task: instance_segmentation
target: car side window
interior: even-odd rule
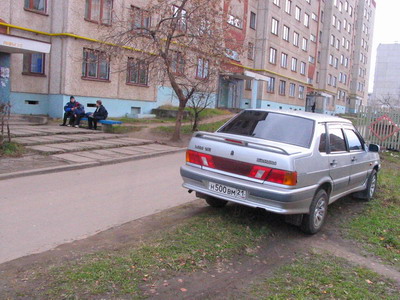
[[[322,133],[320,137],[319,152],[324,153],[326,153],[326,133]]]
[[[357,134],[352,130],[348,129],[345,129],[345,134],[347,138],[349,149],[351,151],[358,151],[363,150],[362,142],[361,141]]]
[[[329,142],[331,152],[340,152],[347,151],[346,146],[346,145],[342,130],[338,128],[330,128],[329,131],[329,136],[330,144]]]

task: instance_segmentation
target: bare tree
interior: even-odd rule
[[[5,103],[0,102],[0,146],[2,146],[6,141],[11,142],[11,134],[9,125],[10,113],[11,106],[9,102]]]
[[[392,95],[388,94],[375,99],[374,99],[375,104],[377,104],[382,107],[385,107],[393,109],[395,108],[399,108],[400,106],[400,96],[398,97],[393,97]]]
[[[189,106],[192,112],[191,119],[192,117],[192,131],[194,131],[198,130],[198,127],[200,119],[200,115],[206,108],[211,106],[214,101],[212,94],[210,91],[203,91],[205,92],[201,92],[197,93],[190,98],[188,102],[188,108]]]
[[[224,12],[223,1],[217,0],[150,0],[148,6],[140,9],[136,8],[127,8],[123,16],[115,16],[113,24],[103,39],[112,46],[113,54],[121,53],[125,56],[127,52],[132,56],[131,60],[133,68],[137,64],[146,64],[149,76],[153,84],[170,85],[179,101],[179,108],[172,140],[179,140],[184,109],[192,96],[196,93],[208,90],[211,86],[215,91],[218,76],[225,63],[227,49],[240,53],[244,42],[233,38],[229,35],[230,31],[225,29],[227,16]],[[147,76],[144,72],[138,76]]]

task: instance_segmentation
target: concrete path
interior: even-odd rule
[[[84,238],[114,226],[136,219],[194,200],[194,194],[189,194],[181,186],[182,181],[179,174],[179,168],[185,161],[184,153],[176,153],[158,157],[80,170],[69,171],[0,181],[0,263],[21,257],[30,254],[45,251],[67,242]]]
[[[142,139],[132,138],[122,134],[116,134],[104,133],[101,131],[94,131],[81,128],[63,127],[56,125],[34,126],[16,125],[11,128],[14,141],[23,145],[34,154],[44,155],[52,165],[58,162],[58,165],[52,168],[43,167],[19,171],[0,172],[0,180],[7,178],[24,176],[65,170],[91,167],[99,165],[123,162],[132,159],[146,158],[158,155],[175,152],[180,152],[185,149],[157,144],[155,141]],[[3,160],[0,164],[0,171],[3,164],[7,169],[7,163]]]

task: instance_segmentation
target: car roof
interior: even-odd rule
[[[285,110],[263,109],[246,109],[246,111],[257,111],[270,112],[289,115],[301,117],[313,120],[319,123],[328,122],[336,122],[347,123],[351,124],[351,121],[350,121],[346,119],[335,116],[324,114],[300,111]]]

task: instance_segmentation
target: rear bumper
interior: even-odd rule
[[[200,193],[251,207],[260,208],[276,213],[283,214],[295,214],[308,213],[310,205],[314,196],[317,186],[309,186],[305,188],[291,189],[287,189],[276,186],[271,186],[220,174],[212,172],[202,169],[186,165],[183,165],[180,170],[184,182],[183,187]],[[228,186],[234,188],[245,190],[247,193],[246,199],[241,199],[230,196],[217,193],[208,189],[208,184],[210,181]]]

